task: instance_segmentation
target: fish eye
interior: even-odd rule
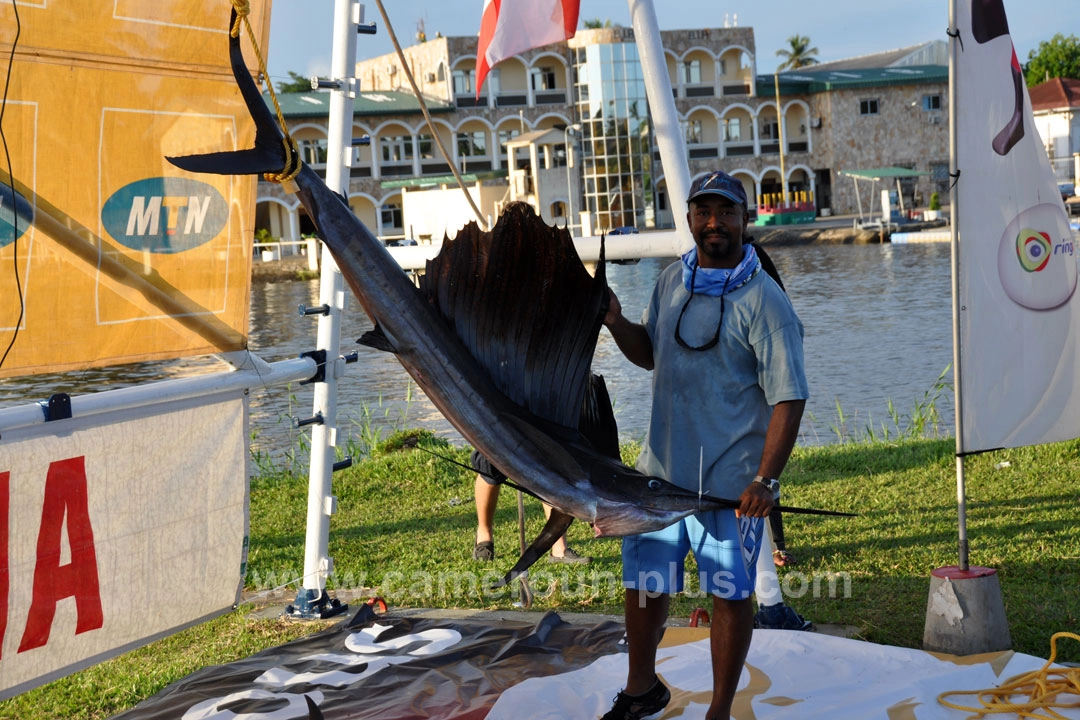
[[[655,490],[661,488],[661,481],[654,479],[650,479],[647,484],[649,488]]]

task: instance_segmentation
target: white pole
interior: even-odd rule
[[[573,156],[569,139],[571,133],[575,138],[575,147],[577,137],[576,132],[581,129],[580,123],[574,123],[564,128],[564,141],[567,181],[567,229],[573,236],[573,199],[575,192],[576,183],[572,183],[571,170],[573,166]]]
[[[952,295],[954,394],[956,449],[957,500],[958,504],[958,545],[959,567],[963,572],[969,569],[968,541],[966,525],[966,498],[963,453],[963,418],[959,295],[959,230],[958,191],[954,182],[950,188]],[[950,157],[950,179],[957,176],[957,96],[956,75],[958,66],[959,40],[953,37],[950,44],[949,105],[950,128],[949,135]],[[955,0],[949,0],[949,28],[953,31],[957,29]]]
[[[667,68],[663,46],[652,0],[627,0],[639,57],[642,65],[644,82],[667,187],[668,201],[676,226],[674,253],[680,254],[689,248],[693,242],[684,213],[675,209],[681,207],[689,193],[690,182],[685,141],[679,130],[680,126]]]
[[[784,603],[784,598],[773,558],[773,551],[775,547],[769,519],[765,517],[763,524],[763,533],[756,567],[755,594],[759,608],[767,606],[772,606]]]
[[[221,355],[224,359],[233,363],[237,370],[131,386],[109,391],[71,397],[72,418],[84,418],[96,415],[231,392],[242,389],[274,386],[310,378],[317,369],[311,358],[298,358],[268,364],[246,350]],[[7,440],[46,422],[41,403],[31,403],[0,409],[0,436]]]
[[[333,571],[333,560],[328,556],[329,521],[336,508],[336,499],[332,494],[332,476],[337,435],[336,416],[337,409],[336,380],[345,363],[339,357],[341,315],[344,310],[345,296],[343,276],[328,249],[323,246],[320,281],[320,303],[329,310],[319,317],[316,349],[325,353],[325,379],[315,384],[312,418],[321,417],[321,421],[311,425],[311,450],[303,579],[295,604],[286,609],[289,615],[303,618],[326,617],[346,609],[338,605],[330,612],[325,591],[327,577]],[[352,149],[352,126],[357,26],[362,20],[362,6],[355,0],[335,0],[331,71],[332,79],[339,84],[330,94],[326,181],[330,189],[347,197]]]

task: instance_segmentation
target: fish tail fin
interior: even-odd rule
[[[256,136],[253,149],[176,157],[167,157],[168,161],[177,167],[191,172],[230,175],[246,175],[272,172],[288,174],[296,167],[286,167],[286,153],[282,132],[275,123],[275,119],[263,100],[262,96],[244,61],[239,34],[235,38],[230,35],[229,54],[234,77],[256,127]],[[236,14],[234,9],[230,21],[230,28],[235,20]],[[293,163],[300,164],[300,159],[294,155]]]

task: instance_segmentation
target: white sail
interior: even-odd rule
[[[956,0],[956,23],[960,46],[954,71],[956,86],[956,166],[959,171],[956,201],[959,353],[958,448],[961,453],[1058,441],[1080,436],[1080,359],[1077,352],[1077,331],[1080,326],[1080,298],[1077,292],[1077,262],[1072,233],[1043,144],[1034,126],[1030,102],[1009,32],[1002,0]]]

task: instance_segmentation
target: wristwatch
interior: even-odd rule
[[[777,479],[764,477],[759,475],[754,477],[753,481],[761,484],[775,496],[779,494],[780,490],[780,481]]]

